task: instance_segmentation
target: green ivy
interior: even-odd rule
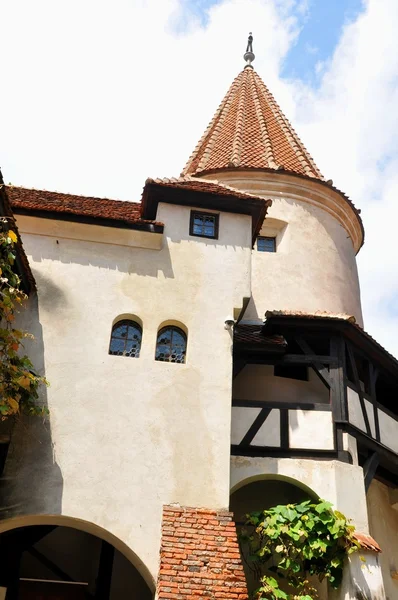
[[[250,513],[247,517],[246,526],[239,535],[242,554],[261,586],[253,593],[256,600],[315,600],[319,597],[317,591],[309,581],[308,576],[315,576],[322,582],[325,578],[334,589],[341,585],[345,557],[358,550],[360,546],[354,536],[354,528],[342,513],[332,509],[331,503],[323,501],[313,503],[309,500],[298,504],[279,505],[264,511]],[[281,590],[280,584],[282,580],[284,583]],[[275,577],[269,575],[270,571]]]
[[[48,384],[46,380],[35,372],[33,365],[29,358],[24,352],[23,339],[32,338],[33,335],[14,327],[16,314],[23,306],[27,299],[20,286],[21,282],[19,277],[15,270],[15,264],[18,239],[16,233],[8,227],[7,218],[1,218],[0,223],[0,421],[3,421],[23,410],[31,414],[43,414],[48,412],[46,408],[39,405],[39,386]]]

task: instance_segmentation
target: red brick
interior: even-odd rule
[[[200,597],[211,600],[221,599],[232,600],[247,600],[246,582],[240,556],[235,525],[232,520],[232,514],[224,511],[219,512],[206,509],[198,509],[183,507],[165,507],[162,526],[161,563],[158,582],[158,592],[160,600],[196,600]]]

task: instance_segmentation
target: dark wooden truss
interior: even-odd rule
[[[312,368],[329,392],[329,404],[310,404],[306,402],[261,402],[239,399],[233,399],[233,407],[255,407],[261,410],[239,443],[231,446],[232,455],[259,456],[300,457],[353,462],[352,456],[343,446],[343,436],[345,432],[356,439],[359,464],[363,466],[366,490],[374,476],[394,485],[398,483],[398,447],[393,449],[394,443],[386,443],[387,435],[390,441],[396,426],[396,435],[398,439],[398,407],[396,400],[398,393],[398,362],[359,327],[344,319],[282,315],[269,316],[264,326],[256,328],[251,325],[237,325],[235,333],[233,374],[235,378],[247,364],[280,365],[306,365]],[[333,449],[291,448],[289,442],[288,412],[295,409],[310,411],[330,411],[332,415],[334,440]],[[279,435],[280,443],[279,447],[253,445],[253,440],[275,407],[279,410],[280,431]],[[355,422],[350,411],[350,399],[354,395],[358,405],[358,413],[361,423]],[[388,425],[389,433],[380,422],[380,417]],[[285,344],[280,343],[281,338],[285,339]]]

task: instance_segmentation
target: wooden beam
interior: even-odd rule
[[[53,561],[47,557],[41,552],[32,546],[32,547],[28,548],[27,552],[37,559],[37,560],[63,581],[74,582],[73,578],[59,567]]]
[[[267,418],[271,411],[271,408],[262,408],[262,409],[255,419],[247,432],[243,438],[239,445],[242,446],[249,446],[252,441]]]
[[[369,436],[365,433],[349,423],[344,425],[344,430],[346,431],[356,438],[358,443],[358,448],[365,448],[373,452],[377,452],[379,458],[380,464],[385,470],[398,476],[398,455],[392,450],[384,446]]]
[[[380,461],[379,456],[377,452],[373,452],[366,461],[363,467],[364,474],[365,492],[367,493],[371,483],[375,475]]]
[[[380,441],[381,437],[380,436],[380,430],[378,410],[377,404],[376,389],[376,384],[379,373],[379,369],[374,366],[370,361],[368,361],[369,367],[369,375],[370,387],[371,399],[373,406],[373,410],[375,426],[375,432],[377,441]]]
[[[368,416],[364,397],[359,378],[358,371],[353,350],[351,344],[347,344],[347,349],[350,362],[355,381],[356,388],[359,398],[363,416],[367,434],[370,436],[372,436],[369,420]]]
[[[232,407],[246,407],[278,409],[285,408],[283,409],[298,410],[311,410],[327,412],[331,412],[330,404],[316,403],[307,403],[298,401],[294,402],[282,402],[277,400],[271,401],[263,401],[240,399],[232,399]]]
[[[329,388],[331,387],[331,380],[329,375],[329,371],[319,359],[317,359],[312,362],[312,367],[314,368],[315,372],[323,383]],[[310,356],[312,357],[316,356],[310,346],[302,336],[297,336],[296,340],[298,344],[306,356]]]
[[[312,354],[307,355],[293,354],[287,354],[282,357],[278,357],[275,362],[278,362],[292,364],[301,364],[310,365],[316,362],[327,364],[335,363],[335,359],[329,356]]]
[[[289,411],[286,409],[280,409],[280,436],[281,448],[285,450],[289,449]]]
[[[235,379],[243,369],[246,365],[246,360],[242,359],[234,359],[233,362],[233,379]]]
[[[337,359],[337,364],[330,367],[330,399],[335,422],[347,421],[348,417],[346,403],[346,395],[344,369],[344,356],[342,353],[343,340],[335,336],[330,339],[330,348],[331,354],[335,355]]]
[[[248,351],[244,352],[241,350],[234,352],[234,360],[244,359],[247,364],[293,364],[310,365],[315,362],[319,362],[323,364],[337,364],[337,358],[326,355],[315,355],[291,354],[277,355],[269,352],[262,352],[256,349],[256,351],[250,352]]]
[[[95,600],[109,600],[110,598],[111,587],[114,556],[114,547],[103,539],[102,543],[96,585]]]

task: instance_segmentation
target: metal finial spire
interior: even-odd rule
[[[251,63],[255,60],[255,56],[253,52],[253,46],[252,48],[253,38],[251,31],[249,34],[247,46],[246,51],[243,57],[246,62],[245,68],[247,67],[251,67]]]

